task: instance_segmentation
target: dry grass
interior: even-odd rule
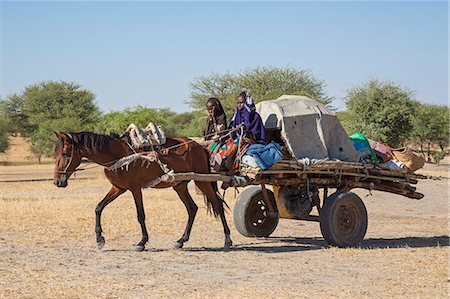
[[[183,206],[173,190],[144,190],[144,201],[150,238],[147,252],[133,252],[133,245],[140,240],[140,231],[132,198],[127,192],[105,209],[102,220],[107,242],[103,252],[96,249],[94,227],[94,207],[110,188],[99,167],[82,173],[64,189],[53,187],[52,182],[0,183],[0,298],[146,298],[151,297],[226,298],[324,297],[337,298],[351,297],[378,298],[447,298],[449,282],[448,180],[425,180],[419,182],[418,190],[427,195],[423,200],[417,201],[381,192],[374,192],[374,196],[368,197],[365,189],[356,191],[365,201],[369,215],[369,229],[361,248],[351,249],[328,248],[322,238],[317,224],[282,219],[272,238],[253,239],[240,236],[233,226],[231,212],[228,216],[235,248],[229,252],[222,252],[223,234],[220,222],[207,215],[202,198],[192,195],[200,208],[192,233],[191,239],[183,250],[170,250],[173,242],[181,236],[187,216]],[[51,177],[52,165],[31,165],[25,163],[13,166],[0,166],[0,179]],[[232,192],[228,192],[226,200],[233,209],[235,201]]]

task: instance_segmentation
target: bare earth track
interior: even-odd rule
[[[295,297],[440,298],[448,298],[449,276],[449,207],[448,180],[420,180],[417,190],[425,194],[425,198],[419,201],[376,191],[371,197],[366,190],[356,190],[367,206],[369,217],[369,229],[361,248],[343,249],[328,247],[321,236],[318,224],[283,219],[272,237],[265,239],[253,239],[240,236],[233,226],[231,213],[227,214],[235,246],[228,252],[222,252],[223,236],[221,223],[207,214],[201,197],[191,192],[200,209],[192,233],[191,239],[183,250],[174,250],[170,247],[182,234],[187,216],[183,205],[172,190],[144,190],[144,201],[150,238],[148,249],[142,253],[133,252],[134,246],[141,238],[132,196],[126,193],[105,209],[102,221],[107,244],[102,252],[96,249],[94,226],[94,207],[110,188],[99,167],[79,174],[66,189],[57,189],[51,181],[20,183],[0,183],[0,298],[81,298],[216,297],[221,298],[254,297]],[[52,164],[32,165],[25,160],[15,165],[0,166],[0,180],[8,180],[51,177]],[[447,176],[448,164],[439,167],[427,165],[424,173]],[[233,191],[228,191],[226,199],[232,210],[235,202]]]

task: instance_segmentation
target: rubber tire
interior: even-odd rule
[[[322,207],[320,215],[320,229],[325,240],[331,245],[344,248],[349,247],[355,247],[359,245],[364,238],[367,230],[368,222],[367,210],[361,198],[353,192],[344,191],[334,193],[326,199]],[[350,221],[344,221],[343,223],[342,217],[339,217],[340,211],[344,206],[344,212],[347,206],[352,213]],[[339,230],[342,224],[350,223],[350,230],[345,233]]]
[[[267,237],[271,235],[278,225],[279,219],[279,215],[276,206],[275,198],[274,194],[271,190],[267,190],[268,195],[275,210],[276,217],[267,217],[264,219],[265,223],[257,229],[250,222],[251,205],[256,201],[261,200],[265,202],[262,189],[259,187],[254,186],[246,189],[240,193],[237,199],[233,214],[235,226],[239,233],[247,237]],[[264,205],[268,208],[267,204]],[[267,208],[267,212],[270,212]]]

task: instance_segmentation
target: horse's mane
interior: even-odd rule
[[[101,150],[107,147],[111,141],[120,137],[117,133],[112,133],[108,135],[100,134],[92,132],[73,132],[69,133],[72,137],[74,144],[90,149],[96,149]]]

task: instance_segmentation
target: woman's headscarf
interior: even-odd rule
[[[232,122],[232,127],[235,128],[240,124],[244,124],[247,130],[251,132],[255,141],[260,142],[265,142],[265,131],[264,126],[262,120],[260,116],[256,111],[256,107],[253,100],[252,96],[244,92],[239,95],[245,97],[244,107],[240,109],[237,107]],[[238,134],[233,134],[234,137]]]
[[[211,103],[215,108],[216,113],[215,115],[216,117],[223,114],[224,116],[225,114],[225,112],[223,108],[219,99],[215,98],[209,98],[207,102],[207,103]]]
[[[204,131],[204,136],[209,136],[205,138],[205,140],[209,140],[212,138],[211,134],[216,133],[218,129],[219,130],[223,130],[227,128],[227,124],[225,111],[224,110],[219,99],[215,98],[209,98],[206,104],[211,103],[214,107],[214,119],[210,119],[208,118],[206,119],[206,123]]]

